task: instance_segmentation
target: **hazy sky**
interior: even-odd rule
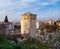
[[[37,14],[37,19],[41,19],[39,20],[43,19],[52,18],[53,19],[60,18],[60,0],[0,0],[0,21],[3,21],[5,16],[7,15],[10,22],[11,21],[19,21],[20,19],[20,15],[26,12],[30,12],[36,14]]]

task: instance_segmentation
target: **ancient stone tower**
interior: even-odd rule
[[[28,35],[30,37],[35,37],[36,33],[36,14],[33,14],[29,12],[26,13],[21,15],[21,34],[24,35]]]

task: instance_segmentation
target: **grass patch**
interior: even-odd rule
[[[41,42],[31,40],[27,40],[26,42],[25,40],[25,46],[29,48],[30,49],[31,49],[30,46],[33,45],[37,46],[38,48],[39,49],[47,49],[51,48],[52,49],[52,47],[44,44],[39,43]]]
[[[1,36],[0,37],[0,41],[1,39],[0,44],[0,49],[35,49],[37,48],[34,48],[34,46],[38,48],[37,49],[47,49],[51,48],[52,49],[52,47],[44,44],[41,44],[40,42],[33,40],[27,40],[22,44],[14,43],[10,43],[5,37]],[[32,48],[31,47],[32,45]]]

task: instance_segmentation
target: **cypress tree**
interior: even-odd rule
[[[6,15],[4,22],[8,22],[8,17]]]

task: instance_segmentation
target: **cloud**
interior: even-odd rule
[[[5,9],[4,11],[0,11],[0,14],[4,14],[5,13]]]
[[[49,9],[45,6],[53,5],[53,8],[55,4],[56,5],[59,1],[60,3],[60,0],[0,0],[0,14],[5,14],[4,15],[5,17],[6,13],[9,17],[13,16],[11,17],[16,17],[23,13],[27,12],[28,11],[32,12],[33,13],[39,13],[40,15],[40,11],[42,11],[46,10],[47,9],[47,10]],[[57,13],[56,10],[55,12]],[[42,15],[44,16],[43,13]],[[52,8],[51,6],[50,8]],[[48,14],[49,12],[48,10]],[[58,7],[57,6],[57,8],[58,8]],[[51,14],[49,14],[49,15],[50,15]],[[52,15],[53,17],[53,14]],[[2,15],[0,15],[0,16],[1,16]],[[38,17],[39,17],[39,16],[38,15]],[[45,9],[45,8],[46,8],[46,9]],[[47,12],[46,12],[46,13],[47,13]]]
[[[54,5],[58,2],[60,1],[60,0],[44,0],[46,1],[39,0],[41,1],[37,3],[41,6],[53,5]]]
[[[60,0],[46,0],[46,1],[43,0],[44,2],[42,2],[42,0],[15,0],[15,1],[14,0],[12,1],[12,0],[0,0],[0,6],[16,6],[17,7],[17,6],[23,7],[24,6],[25,7],[25,6],[31,6],[30,3],[39,4],[42,6],[42,5],[49,5],[49,4],[53,4],[57,2],[60,1]],[[14,2],[13,2],[14,1]]]

